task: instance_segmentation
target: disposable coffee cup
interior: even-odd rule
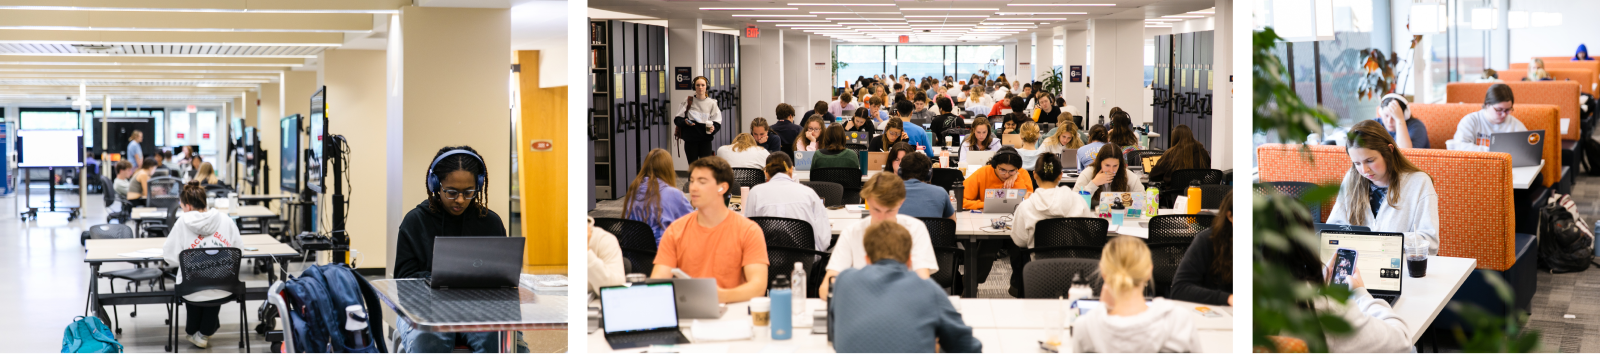
[[[750,308],[752,319],[752,324],[757,327],[766,327],[770,325],[770,317],[771,299],[766,297],[758,297],[752,299],[750,302]]]

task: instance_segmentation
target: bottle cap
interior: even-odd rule
[[[790,281],[787,275],[781,274],[777,274],[771,282],[772,288],[785,288],[790,287]]]

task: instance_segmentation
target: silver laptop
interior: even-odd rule
[[[436,237],[435,242],[431,277],[428,284],[435,288],[513,288],[518,286],[523,259],[525,239],[520,237]]]
[[[962,154],[962,159],[959,167],[974,166],[987,164],[992,157],[994,156],[996,151],[967,151]],[[970,173],[974,171],[967,171]]]
[[[1319,259],[1325,262],[1333,258],[1336,252],[1341,249],[1353,250],[1356,254],[1354,268],[1360,271],[1360,275],[1370,294],[1375,298],[1383,299],[1393,305],[1402,294],[1404,253],[1404,235],[1400,233],[1366,232],[1362,231],[1330,231],[1320,231]]]
[[[816,151],[795,151],[795,167],[796,171],[809,171],[816,153]]]
[[[655,279],[644,282],[649,284],[672,283],[676,294],[677,315],[679,319],[720,319],[727,309],[719,303],[717,284],[715,278],[675,278],[673,279]]]
[[[661,345],[686,344],[690,342],[679,328],[676,304],[673,299],[674,295],[674,285],[670,283],[636,284],[630,286],[617,286],[600,288],[599,293],[601,305],[601,326],[604,330],[604,337],[613,350]]]
[[[1516,132],[1496,133],[1491,136],[1490,151],[1507,153],[1511,155],[1513,167],[1537,166],[1542,160],[1542,149],[1545,136],[1545,130],[1533,130]]]
[[[1027,194],[1027,190],[1023,189],[987,189],[983,192],[984,196],[984,206],[983,213],[1000,214],[1011,214],[1023,200]]]

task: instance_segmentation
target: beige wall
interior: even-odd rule
[[[257,127],[259,131],[262,148],[267,151],[267,158],[264,165],[270,170],[264,175],[268,188],[261,193],[265,194],[276,194],[281,191],[280,183],[282,174],[281,167],[281,143],[279,121],[282,117],[279,104],[280,94],[278,83],[265,83],[260,85],[260,116]],[[280,204],[274,203],[275,208]]]
[[[400,35],[397,57],[399,94],[390,96],[391,106],[400,108],[390,112],[391,118],[403,122],[403,130],[395,133],[401,136],[402,162],[400,186],[392,186],[403,198],[391,212],[390,218],[399,218],[427,197],[423,187],[427,167],[439,148],[447,146],[468,145],[480,152],[488,167],[488,205],[509,227],[510,213],[509,183],[511,139],[509,102],[510,64],[510,17],[506,9],[437,8],[408,6],[401,8],[399,29],[390,35]]]
[[[323,84],[328,87],[327,103],[330,134],[343,135],[350,148],[344,192],[348,201],[346,228],[351,239],[351,247],[360,253],[357,266],[363,268],[379,268],[387,265],[388,236],[395,232],[388,229],[384,206],[387,201],[384,191],[387,187],[385,172],[387,168],[385,144],[386,109],[384,91],[386,67],[385,52],[378,50],[359,50],[331,49],[324,52],[323,71]],[[325,175],[327,187],[319,204],[321,214],[330,218],[332,209],[333,166],[328,163]],[[305,93],[305,107],[309,108],[309,93]],[[335,152],[326,150],[330,157]]]

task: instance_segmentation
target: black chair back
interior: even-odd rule
[[[953,192],[960,193],[963,187],[964,177],[960,170],[953,168],[933,168],[931,174],[929,183],[935,185],[942,187],[948,192]]]
[[[934,250],[939,270],[929,277],[942,287],[949,290],[951,294],[959,294],[960,274],[957,269],[964,256],[964,250],[957,247],[956,224],[954,220],[946,218],[918,218],[925,226],[928,232],[931,244]]]
[[[1313,218],[1320,223],[1321,219],[1321,203],[1308,203],[1303,200],[1304,195],[1318,188],[1317,184],[1306,182],[1268,182],[1263,184],[1258,184],[1255,193],[1265,195],[1268,188],[1273,189],[1280,193],[1301,201],[1307,208]]]
[[[1167,181],[1163,183],[1160,189],[1160,206],[1165,207],[1171,207],[1179,195],[1186,195],[1186,191],[1192,181],[1198,181],[1200,185],[1222,185],[1224,175],[1221,170],[1211,169],[1184,169],[1172,172],[1169,176]]]
[[[610,233],[616,237],[624,257],[633,266],[647,272],[653,271],[653,263],[658,247],[653,230],[646,223],[634,220],[613,218],[594,218],[594,226]]]
[[[843,146],[847,149],[858,151],[865,151],[869,149],[868,145],[848,143]]]
[[[733,174],[738,186],[732,187],[732,195],[741,195],[741,189],[738,187],[748,187],[752,188],[765,182],[766,178],[765,174],[762,170],[753,168],[733,168]]]
[[[1143,168],[1147,170],[1152,166],[1143,166],[1143,157],[1161,155],[1165,152],[1162,150],[1134,150],[1124,155],[1129,168]]]
[[[843,187],[837,183],[816,181],[803,181],[801,183],[809,187],[815,191],[819,198],[823,199],[825,206],[831,207],[843,205]]]
[[[231,248],[200,248],[184,250],[179,255],[179,266],[181,270],[182,282],[178,283],[175,295],[179,297],[204,290],[222,290],[231,292],[235,296],[240,296],[245,294],[244,282],[239,279],[242,258],[242,249]]]
[[[1072,258],[1099,259],[1103,249],[1108,240],[1107,232],[1109,225],[1109,220],[1097,218],[1054,218],[1038,221],[1035,226],[1034,246],[1031,252],[1036,259],[1055,258]]]
[[[1232,186],[1228,185],[1201,185],[1202,197],[1201,205],[1202,209],[1219,209],[1223,198],[1232,191]]]
[[[177,208],[179,195],[181,191],[182,183],[179,179],[171,177],[155,177],[150,179],[146,182],[148,189],[144,195],[147,200],[147,206],[159,208]]]
[[[816,243],[810,223],[802,220],[773,217],[750,217],[762,229],[768,252],[769,262],[769,283],[779,274],[792,274],[794,262],[800,262],[807,273],[807,297],[815,297],[821,283],[830,254],[816,250]]]
[[[106,191],[103,192],[104,205],[108,207],[121,198],[125,198],[125,196],[119,196],[119,194],[114,191],[114,181],[112,177],[106,176],[101,176],[101,182],[105,187]]]
[[[218,198],[227,197],[229,193],[233,193],[235,191],[233,189],[227,186],[218,184],[210,184],[205,186],[208,197],[213,198]]]
[[[123,239],[134,238],[134,233],[132,228],[123,224],[104,224],[91,226],[89,230],[89,239]]]
[[[863,174],[859,168],[823,168],[817,169],[815,168],[810,171],[810,181],[830,182],[839,184],[842,188],[842,192],[841,199],[843,204],[861,204],[859,193],[862,186],[862,178]]]
[[[1152,258],[1154,290],[1158,296],[1169,296],[1172,280],[1188,248],[1196,235],[1210,227],[1215,215],[1161,215],[1151,218],[1148,224],[1149,234],[1145,241],[1150,249]]]
[[[1099,294],[1103,283],[1099,281],[1098,266],[1099,261],[1095,259],[1067,258],[1038,259],[1029,263],[1024,270],[1023,278],[1026,285],[1024,289],[1024,297],[1032,299],[1051,299],[1066,297],[1071,287],[1074,276],[1089,282],[1095,294]]]

